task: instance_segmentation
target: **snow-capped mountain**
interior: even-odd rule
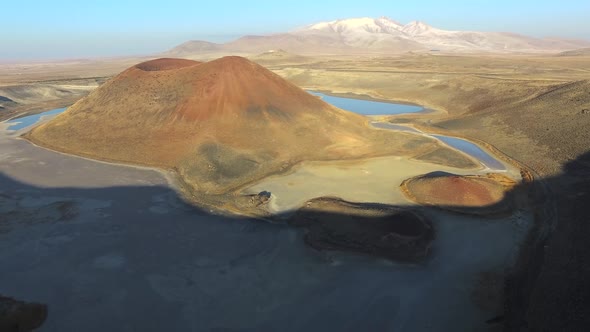
[[[420,21],[413,21],[402,27],[401,31],[409,36],[416,36],[430,34],[434,34],[439,33],[444,31],[442,30],[436,29],[431,26],[424,23]]]
[[[270,49],[282,49],[290,52],[304,54],[331,53],[356,53],[385,54],[435,50],[449,52],[532,53],[556,53],[590,46],[590,41],[580,41],[560,39],[539,39],[511,33],[496,32],[456,31],[439,29],[417,20],[404,25],[387,17],[373,18],[363,17],[316,23],[289,32],[265,36],[246,36],[225,44],[215,44],[194,41],[188,42],[169,52],[177,55],[210,51],[264,52]]]
[[[403,40],[408,45],[414,46],[416,50],[421,49],[434,49],[445,51],[470,52],[556,52],[560,50],[576,48],[583,44],[590,44],[590,42],[576,41],[538,39],[510,33],[457,31],[445,30],[435,28],[423,22],[415,21],[403,25],[386,17],[376,18],[353,18],[313,24],[291,32],[297,35],[319,35],[331,34],[337,36],[346,44],[350,46],[367,46],[376,41],[383,43],[389,40],[399,43]]]
[[[342,34],[351,33],[368,33],[373,34],[380,33],[393,34],[398,33],[402,30],[404,26],[397,22],[384,17],[377,19],[368,18],[354,18],[350,19],[316,23],[300,29],[295,30],[294,33],[304,33],[333,32]]]

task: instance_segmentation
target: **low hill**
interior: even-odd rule
[[[420,204],[437,207],[463,213],[481,215],[491,215],[505,213],[513,208],[512,198],[508,197],[509,191],[514,187],[515,182],[509,178],[499,174],[475,175],[468,175],[464,176],[443,172],[433,172],[405,180],[401,185],[401,189],[408,198]]]
[[[202,53],[214,52],[222,49],[222,45],[205,41],[192,40],[183,43],[171,49],[164,54],[167,56],[179,56],[191,54]]]
[[[557,55],[560,56],[590,56],[590,48],[581,48],[583,49],[579,49],[568,51],[562,52]]]
[[[253,56],[247,57],[251,60],[257,62],[263,62],[270,63],[274,62],[289,63],[300,63],[307,62],[312,60],[312,58],[288,52],[284,50],[280,49],[274,50],[269,50]]]

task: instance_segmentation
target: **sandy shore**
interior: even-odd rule
[[[279,175],[268,177],[246,189],[244,193],[251,194],[269,190],[273,195],[270,205],[271,211],[275,213],[287,212],[297,208],[310,199],[322,196],[333,196],[356,202],[370,202],[400,205],[411,205],[398,188],[404,180],[419,175],[439,170],[451,172],[458,174],[482,174],[486,171],[482,169],[463,169],[416,161],[401,157],[391,156],[356,161],[322,162],[304,162],[287,175]]]

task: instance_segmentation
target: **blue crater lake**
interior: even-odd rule
[[[65,108],[60,108],[52,110],[32,115],[18,118],[7,121],[8,124],[12,124],[6,130],[14,130],[14,131],[22,129],[32,125],[36,123],[40,120],[42,116],[55,115],[61,113],[67,109]]]
[[[475,144],[466,140],[460,138],[441,135],[431,135],[444,143],[469,155],[477,159],[485,166],[491,169],[496,170],[506,170],[505,166],[502,163]]]
[[[390,115],[419,112],[425,110],[421,106],[384,102],[371,100],[351,99],[353,98],[336,97],[313,91],[308,91],[310,94],[321,97],[326,102],[339,108],[363,115]]]

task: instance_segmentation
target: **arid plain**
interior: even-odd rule
[[[560,311],[583,310],[581,300],[588,291],[567,285],[581,285],[582,271],[589,264],[587,213],[590,136],[590,57],[584,54],[562,55],[516,55],[413,53],[391,56],[370,56],[296,55],[281,50],[259,54],[241,54],[299,87],[339,96],[416,104],[429,108],[431,112],[376,117],[372,120],[408,126],[426,133],[462,137],[478,143],[509,168],[509,180],[492,179],[500,184],[481,198],[493,213],[515,208],[524,211],[520,218],[530,214],[530,227],[520,231],[519,249],[514,259],[493,261],[493,251],[484,254],[492,265],[511,261],[511,266],[480,273],[480,287],[469,296],[480,305],[474,320],[496,313],[507,328],[542,327],[550,330]],[[307,228],[307,243],[318,249],[343,249],[351,244],[339,242],[333,235],[338,214],[375,219],[375,226],[360,239],[353,238],[363,253],[367,240],[382,233],[380,222],[403,212],[351,203],[383,201],[400,206],[408,198],[387,196],[387,181],[394,183],[434,171],[447,171],[456,174],[477,174],[479,182],[487,171],[473,164],[473,160],[451,149],[436,145],[425,136],[378,133],[373,139],[415,138],[413,148],[392,146],[377,149],[388,153],[359,154],[339,162],[310,157],[310,163],[298,162],[278,171],[241,182],[223,197],[210,197],[194,203],[205,211],[212,209],[269,219],[271,215],[304,205],[296,214],[284,216],[292,226]],[[132,58],[28,64],[0,64],[0,96],[4,96],[0,116],[2,120],[71,105],[125,69],[152,58]],[[182,214],[189,209],[165,188],[169,182],[190,202],[190,192],[170,173],[167,181],[149,170],[126,171],[119,180],[110,178],[111,170],[98,168],[84,159],[65,157],[61,169],[42,167],[33,160],[50,151],[36,149],[28,142],[11,138],[2,142],[7,147],[3,170],[11,179],[2,180],[9,186],[41,192],[44,186],[76,186],[78,180],[90,187],[99,186],[100,181],[90,181],[74,170],[81,165],[111,185],[159,185],[145,192],[146,199],[157,202],[148,207],[153,215],[168,213],[167,207],[158,209],[163,200],[179,209],[174,216],[188,226],[191,216]],[[436,222],[434,229],[447,241],[494,241],[486,236],[511,234],[502,223],[484,222],[474,234],[464,230],[459,224],[477,223],[478,218],[460,213],[455,217],[426,209],[425,215],[458,222]],[[396,232],[407,235],[394,258],[415,259],[430,244],[432,224],[428,220],[411,230],[402,227]],[[150,277],[151,287],[172,301],[185,301],[181,293],[187,289],[176,270],[173,278],[154,273]],[[67,220],[71,198],[32,205],[44,220]],[[99,191],[86,195],[93,198],[75,209],[91,214],[112,209],[111,214],[126,215],[123,206],[107,207],[108,193]],[[378,175],[371,187],[376,189],[360,198],[350,194],[357,184],[344,180],[353,172],[371,172]],[[308,179],[325,189],[324,196],[333,196],[341,191],[343,201],[332,198],[316,200],[301,199],[306,191],[314,190],[299,185]],[[271,204],[270,209],[258,210],[258,203],[266,205],[266,197],[255,194],[265,190],[293,197],[284,207]],[[115,269],[126,264],[119,252],[98,257],[92,264],[103,270]],[[281,229],[278,236],[286,242],[271,244],[273,254],[304,250],[298,245],[287,248],[293,232]],[[221,233],[221,228],[257,227],[275,233],[274,226],[238,226],[234,217],[227,225],[218,226],[211,222],[211,228]],[[407,159],[395,161],[400,169],[388,175],[387,154],[405,155]],[[319,230],[307,221],[319,218],[308,211],[314,207],[327,214]],[[56,171],[77,173],[70,183],[48,178]],[[335,272],[321,269],[305,282],[312,284]],[[227,54],[210,53],[191,57],[195,60],[207,61]],[[344,220],[348,233],[358,231],[357,219]],[[409,315],[410,326],[427,331],[415,315]],[[243,320],[250,327],[261,327],[256,315]],[[206,321],[209,327],[218,326],[224,317],[214,317]],[[149,215],[148,226],[160,229],[156,216]],[[29,218],[30,214],[19,202],[18,216]],[[435,243],[442,256],[448,255],[448,246]],[[246,276],[250,265],[238,263],[241,275]],[[245,247],[252,252],[266,249],[249,243]],[[28,167],[19,168],[10,158],[22,160]],[[434,289],[438,299],[453,294]],[[451,177],[445,185],[465,186]],[[497,190],[511,193],[509,204]],[[58,163],[55,155],[39,161]],[[371,249],[378,254],[392,248],[380,247]],[[192,311],[203,307],[204,303],[191,303]],[[57,237],[50,241],[74,241],[73,238]],[[306,313],[306,324],[313,324],[312,313]],[[236,197],[236,193],[253,194],[245,199]],[[335,265],[340,258],[323,257]],[[139,189],[129,189],[130,194],[141,196]],[[270,309],[278,305],[269,300],[264,302]],[[288,290],[279,287],[279,293],[289,297]],[[58,331],[61,323],[51,322],[53,329]],[[464,233],[463,237],[447,236],[454,232]],[[507,245],[502,255],[513,255]],[[435,302],[425,312],[433,315]],[[289,264],[282,273],[296,270]],[[497,329],[499,324],[487,324],[489,329]],[[213,279],[204,277],[200,282],[211,283]],[[403,215],[410,220],[424,216]],[[98,296],[78,291],[79,296]],[[73,320],[68,327],[81,327]],[[330,190],[329,184],[343,182]],[[135,221],[130,227],[142,228]],[[192,320],[187,327],[200,324]],[[195,277],[186,271],[188,280]],[[108,168],[124,167],[104,164]],[[214,214],[209,219],[223,218]],[[372,303],[374,310],[382,306]],[[432,320],[441,323],[444,317]],[[257,262],[261,257],[251,254]],[[386,275],[378,277],[385,283]],[[346,288],[347,280],[339,284]]]

